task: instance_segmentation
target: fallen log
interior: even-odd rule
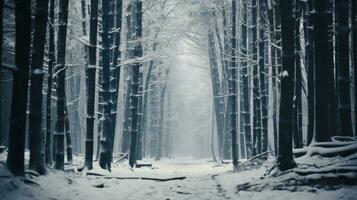
[[[326,143],[320,143],[314,144],[311,146],[300,149],[294,149],[293,154],[294,152],[295,157],[299,157],[305,155],[311,156],[318,155],[324,157],[333,157],[337,156],[346,157],[353,154],[357,152],[357,142],[342,142],[346,144],[338,144],[337,142],[335,146],[329,143],[330,147],[321,147],[316,145],[319,145],[325,146],[328,144]]]
[[[162,178],[146,177],[126,177],[110,176],[105,176],[105,175],[93,172],[87,172],[87,175],[97,176],[101,176],[105,178],[106,179],[133,179],[148,180],[164,182],[166,181],[183,180],[187,178],[183,176],[179,177]]]

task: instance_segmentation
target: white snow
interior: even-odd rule
[[[357,195],[357,186],[346,186],[336,190],[329,190],[318,188],[311,186],[299,186],[295,192],[288,190],[277,190],[272,188],[279,186],[280,182],[294,177],[288,174],[274,179],[262,178],[265,173],[272,165],[272,161],[268,162],[259,168],[240,172],[232,172],[232,164],[218,165],[208,159],[198,159],[188,158],[178,158],[171,160],[163,160],[158,162],[150,160],[144,161],[152,163],[152,167],[137,168],[133,170],[128,167],[126,163],[123,163],[118,166],[114,167],[111,173],[100,169],[96,162],[94,168],[91,172],[106,175],[102,176],[85,175],[86,172],[81,173],[65,172],[51,170],[47,176],[33,177],[33,181],[39,184],[23,184],[23,178],[17,178],[9,177],[9,172],[3,168],[0,169],[0,199],[6,200],[23,199],[47,199],[70,200],[84,199],[107,200],[114,200],[122,199],[129,200],[144,199],[148,200],[165,199],[176,200],[187,199],[191,200],[200,199],[209,199],[213,200],[226,199],[252,200],[269,199],[280,200],[291,199],[319,199],[323,200],[334,199],[354,199]],[[250,181],[262,181],[265,185],[263,191],[254,191],[250,192],[242,191],[237,192],[237,185],[243,184]],[[158,178],[167,178],[180,177],[184,175],[187,179],[162,182],[158,181],[137,179],[116,179],[112,177],[135,177]],[[75,163],[80,163],[82,158],[76,158]],[[104,185],[103,189],[94,186]]]

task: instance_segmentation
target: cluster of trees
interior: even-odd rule
[[[280,169],[284,170],[295,166],[293,159],[293,148],[302,148],[306,146],[317,146],[323,142],[329,142],[333,136],[353,137],[356,129],[356,110],[351,109],[356,106],[356,73],[357,53],[356,38],[357,18],[355,1],[335,0],[319,1],[311,0],[307,1],[293,0],[234,0],[230,1],[214,1],[201,6],[201,16],[207,30],[208,51],[214,100],[214,105],[217,128],[219,155],[220,159],[231,158],[235,167],[237,167],[239,157],[248,158],[268,152],[275,154]]]
[[[13,2],[1,1],[2,21],[1,27],[2,55],[15,58],[2,61],[0,81],[1,116],[0,121],[0,143],[8,148],[7,166],[16,176],[24,173],[24,150],[27,146],[30,151],[30,169],[45,175],[47,166],[63,170],[66,156],[68,162],[72,162],[72,143],[76,152],[85,151],[85,167],[92,170],[94,156],[102,168],[110,170],[114,152],[121,151],[120,158],[127,156],[131,167],[144,157],[159,159],[170,156],[172,151],[171,85],[168,79],[175,55],[174,50],[178,40],[183,37],[190,40],[192,45],[208,54],[208,66],[212,87],[219,160],[232,159],[234,167],[239,167],[238,158],[250,158],[270,151],[276,155],[279,168],[285,170],[295,166],[293,159],[293,149],[330,141],[332,136],[352,137],[356,126],[356,112],[352,109],[356,102],[356,86],[357,40],[357,27],[356,2],[352,0],[305,1],[297,0],[232,0],[217,1],[143,0],[80,0],[45,0],[37,1],[17,0]],[[303,124],[307,115],[308,126]],[[184,14],[188,17],[178,17]]]
[[[128,157],[130,166],[135,167],[136,161],[146,157],[153,157],[159,159],[164,156],[170,156],[172,138],[170,134],[170,91],[167,79],[173,56],[165,50],[175,47],[175,38],[178,34],[167,28],[167,19],[177,5],[175,1],[171,3],[167,0],[158,1],[120,0],[87,1],[53,0],[35,1],[20,0],[13,2],[1,1],[1,9],[5,16],[2,20],[5,30],[1,41],[5,41],[3,55],[15,58],[1,63],[1,131],[0,136],[1,145],[8,148],[7,165],[14,175],[23,175],[25,163],[25,148],[29,149],[30,154],[29,168],[41,174],[46,174],[47,167],[63,170],[66,157],[68,163],[73,161],[73,147],[75,152],[83,152],[82,142],[84,142],[85,159],[84,167],[92,170],[94,157],[102,168],[110,170],[114,152],[118,152],[115,148],[114,142],[119,143],[119,151],[122,157]],[[173,32],[170,38],[162,33]],[[5,108],[11,104],[11,109]],[[12,88],[9,92],[8,87]]]

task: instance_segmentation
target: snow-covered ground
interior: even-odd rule
[[[27,199],[44,199],[73,200],[84,199],[89,200],[93,199],[98,200],[122,200],[140,199],[147,200],[165,199],[175,200],[188,199],[192,200],[199,199],[209,199],[213,200],[224,199],[255,200],[266,199],[272,199],[276,200],[283,199],[319,199],[323,200],[334,199],[357,199],[357,186],[346,186],[333,189],[314,188],[313,186],[304,186],[294,191],[281,189],[276,189],[272,186],[262,190],[252,191],[241,191],[237,192],[237,185],[261,180],[264,174],[271,165],[268,163],[259,168],[240,172],[232,172],[232,167],[230,164],[220,165],[210,162],[206,159],[196,160],[192,158],[179,158],[172,160],[164,160],[159,162],[151,161],[152,167],[145,167],[132,170],[125,165],[121,165],[114,167],[111,173],[103,170],[99,170],[98,166],[91,172],[100,174],[105,176],[85,175],[86,173],[61,172],[51,170],[47,176],[34,177],[24,185],[23,178],[17,178],[9,177],[4,168],[0,169],[0,199],[8,200]],[[161,181],[157,181],[141,179],[116,179],[119,178],[168,178],[181,177],[183,176],[187,178],[182,180]],[[272,181],[271,185],[277,185],[279,181]]]

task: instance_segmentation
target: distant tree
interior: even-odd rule
[[[285,0],[280,2],[281,23],[282,39],[282,62],[281,85],[281,93],[279,117],[279,134],[278,151],[277,160],[278,168],[283,171],[293,168],[296,166],[292,153],[292,131],[293,127],[292,118],[293,114],[294,82],[294,41],[295,36],[294,33],[294,27],[293,6],[293,0]]]
[[[351,115],[350,80],[349,61],[349,11],[349,1],[343,0],[335,0],[336,18],[337,27],[336,44],[336,48],[337,74],[338,78],[337,80],[338,96],[339,122],[339,128],[342,136],[353,136],[352,124]]]
[[[55,168],[60,170],[64,170],[64,148],[65,126],[65,82],[65,76],[66,66],[65,62],[66,48],[67,26],[68,16],[68,8],[69,0],[59,0],[59,26],[57,40],[57,66],[56,70],[57,76],[57,119],[55,129],[55,134],[54,139],[56,143],[55,162]]]
[[[231,128],[232,156],[233,164],[234,168],[238,168],[238,158],[239,160],[238,154],[237,133],[238,132],[237,123],[237,115],[238,111],[236,103],[237,93],[237,75],[238,71],[237,68],[238,68],[236,60],[237,50],[236,38],[237,36],[236,26],[237,22],[236,19],[237,7],[236,0],[232,0],[232,32],[231,45],[232,49],[231,58],[231,65],[229,85],[229,91],[230,95],[229,98],[229,102],[231,105],[230,116],[231,124]]]
[[[42,0],[36,2],[35,26],[33,40],[33,48],[32,55],[31,70],[30,101],[29,129],[30,141],[30,163],[29,168],[36,171],[40,174],[45,174],[46,172],[45,160],[44,143],[44,133],[42,129],[42,99],[43,79],[44,74],[43,69],[43,65],[45,45],[46,33],[48,14],[48,0]]]
[[[69,118],[68,108],[67,101],[67,96],[65,93],[65,101],[64,114],[65,132],[66,147],[66,151],[67,161],[70,163],[72,163],[73,159],[72,148],[71,131],[70,127]]]
[[[94,123],[95,117],[94,113],[95,105],[96,70],[97,63],[96,58],[97,52],[96,48],[97,44],[97,37],[98,15],[98,0],[91,0],[90,15],[90,28],[89,39],[90,45],[88,48],[88,52],[89,58],[88,65],[86,70],[87,80],[87,124],[86,129],[87,131],[85,145],[85,165],[89,170],[93,168],[93,152],[94,130]]]

